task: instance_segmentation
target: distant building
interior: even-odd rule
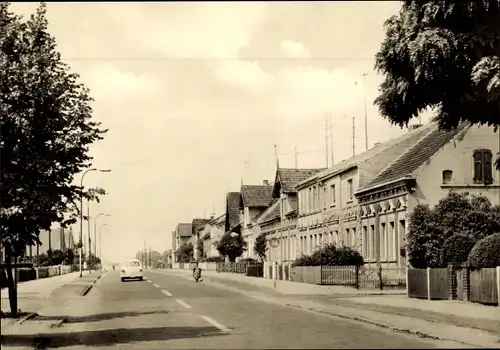
[[[172,249],[174,253],[182,244],[188,243],[191,239],[193,234],[192,227],[192,223],[179,223],[176,227],[175,231],[173,233],[173,245]],[[174,262],[178,262],[177,258],[174,255]]]

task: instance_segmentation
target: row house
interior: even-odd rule
[[[268,255],[267,259],[270,261],[289,261],[294,260],[297,256],[297,225],[299,210],[299,205],[297,188],[297,184],[306,179],[324,170],[323,168],[317,169],[293,169],[281,168],[278,166],[276,173],[273,189],[273,201],[269,207],[265,210],[259,218],[257,223],[262,233],[266,235],[267,240],[276,239],[280,243],[276,248],[268,247]]]
[[[186,244],[192,239],[192,223],[179,223],[176,227],[172,234],[173,237],[172,242],[173,244],[172,249],[172,253],[174,256],[173,258],[174,262],[178,262],[177,258],[175,256],[175,252],[181,245]]]
[[[255,241],[260,233],[259,227],[256,221],[273,200],[273,187],[269,184],[267,180],[264,180],[263,185],[241,185],[240,196],[240,212],[241,232],[243,238],[247,243],[247,249],[244,253],[241,258],[258,258],[254,252]]]
[[[204,229],[206,224],[211,221],[213,218],[212,216],[210,219],[200,218],[196,218],[192,220],[192,235],[189,241],[193,246],[194,250],[193,254],[194,260],[201,259],[202,257],[198,255],[198,245],[200,242],[201,237],[202,239],[202,232]]]
[[[392,266],[403,267],[406,263],[405,240],[408,227],[408,216],[417,204],[427,204],[432,207],[451,190],[485,195],[494,204],[500,204],[500,172],[495,171],[492,161],[495,153],[499,154],[499,134],[494,132],[493,128],[485,126],[473,126],[463,124],[453,131],[440,131],[436,125],[431,124],[422,138],[369,181],[359,188],[355,194],[359,204],[359,224],[361,231],[362,250],[365,259],[371,262],[383,263]]]
[[[226,214],[222,214],[222,215],[218,217],[213,219],[206,224],[204,229],[201,233],[201,237],[203,240],[204,249],[203,250],[206,257],[211,257],[220,256],[215,246],[215,244],[225,232],[225,220]]]
[[[363,242],[361,241],[359,207],[355,194],[358,189],[363,187],[371,181],[381,171],[412,147],[429,132],[429,126],[425,127],[415,126],[408,132],[401,136],[382,143],[376,144],[372,149],[336,164],[329,168],[299,183],[297,187],[299,192],[298,247],[300,254],[310,254],[327,243],[334,243],[338,246],[349,246],[362,252]]]

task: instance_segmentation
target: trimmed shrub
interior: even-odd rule
[[[201,259],[202,262],[223,262],[225,261],[224,257],[218,256],[212,256],[207,258]]]
[[[259,261],[255,260],[257,259],[249,258],[243,258],[245,259],[240,259],[238,262],[240,263],[249,264],[256,265],[254,264],[259,264]]]
[[[469,254],[472,249],[477,241],[475,238],[469,235],[459,233],[455,234],[444,241],[442,250],[441,255],[442,260],[441,265],[445,266],[449,264],[458,265],[467,262]]]
[[[36,279],[36,271],[35,269],[23,268],[22,269],[18,269],[18,282],[22,282],[34,280]]]
[[[336,248],[334,244],[329,244],[316,251],[311,256],[303,255],[294,261],[291,267],[300,266],[360,266],[364,264],[363,258],[359,252],[349,247],[344,247]]]
[[[474,246],[470,252],[468,258],[468,262],[469,266],[473,269],[488,268],[492,268],[500,266],[500,233],[496,233],[478,241]]]

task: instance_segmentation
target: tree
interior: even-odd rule
[[[230,232],[226,232],[215,245],[220,255],[228,258],[230,262],[235,262],[236,258],[240,257],[247,248],[247,242],[243,238],[241,234],[236,234],[232,235]]]
[[[262,262],[266,259],[266,253],[268,248],[267,246],[267,242],[266,237],[265,235],[261,233],[256,239],[254,247],[254,253],[260,258]]]
[[[194,256],[194,248],[192,242],[187,242],[189,243],[182,243],[175,253],[178,262],[186,263],[192,261]]]
[[[79,214],[78,203],[82,195],[89,200],[91,194],[80,187],[72,184],[74,176],[90,165],[92,159],[88,154],[89,146],[102,138],[106,130],[100,129],[100,124],[91,120],[92,110],[90,105],[92,101],[87,88],[78,82],[78,77],[62,60],[56,49],[55,39],[47,32],[46,6],[42,3],[34,15],[26,21],[9,11],[10,4],[1,2],[0,8],[0,116],[2,168],[0,176],[0,197],[2,201],[0,212],[0,234],[2,246],[5,247],[10,307],[13,314],[17,314],[17,292],[12,273],[12,261],[22,254],[24,247],[38,243],[39,230],[49,230],[53,222],[59,222],[63,228],[75,222]]]
[[[197,256],[198,260],[199,260],[205,257],[204,248],[204,243],[203,239],[198,239],[197,242],[196,246],[197,252]]]
[[[73,265],[74,263],[75,258],[75,254],[73,250],[74,249],[69,249],[69,248],[64,251],[64,261],[65,265]]]
[[[410,216],[410,222],[407,239],[407,247],[410,265],[416,268],[437,267],[445,266],[449,263],[454,262],[457,256],[467,254],[463,252],[446,253],[448,249],[454,249],[452,242],[446,240],[455,235],[461,235],[470,236],[471,242],[466,245],[475,244],[478,240],[500,231],[500,209],[496,206],[492,206],[487,197],[480,195],[470,195],[466,192],[462,193],[450,191],[447,196],[441,199],[432,209],[427,205],[417,205]],[[458,239],[464,244],[465,240]]]
[[[379,89],[380,94],[374,102],[379,108],[381,114],[391,122],[400,126],[407,125],[410,119],[417,116],[425,109],[433,107],[436,111],[436,120],[441,128],[448,130],[455,128],[462,122],[491,125],[497,130],[500,123],[500,78],[500,2],[496,0],[432,1],[413,0],[404,2],[398,15],[390,17],[385,23],[386,31],[385,38],[376,57],[375,69],[384,74],[385,78]],[[500,156],[496,161],[496,168],[500,170]]]
[[[500,233],[496,233],[482,239],[477,242],[470,252],[468,258],[468,263],[470,267],[474,269],[487,268],[494,268],[500,266]]]
[[[62,250],[57,249],[52,251],[50,249],[49,252],[49,256],[51,265],[59,265],[63,263],[65,258],[64,253]]]

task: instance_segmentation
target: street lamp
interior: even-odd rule
[[[106,226],[111,226],[111,225],[104,223],[99,228],[99,258],[101,262],[101,269],[102,267],[102,228]]]
[[[97,232],[97,220],[99,216],[103,216],[108,217],[112,216],[110,214],[100,213],[95,217],[94,222],[94,253],[96,258],[97,256],[97,238],[96,240]],[[101,264],[102,266],[102,262],[101,260]]]
[[[102,170],[104,169],[90,168],[92,169],[88,169],[84,172],[83,173],[81,177],[81,186],[82,193],[80,199],[80,228],[79,247],[80,245],[79,254],[79,265],[80,279],[82,276],[82,269],[83,247],[83,181],[85,176],[88,172],[95,171],[104,172],[108,172],[112,171],[108,169]],[[89,235],[90,237],[90,233],[89,231]]]

